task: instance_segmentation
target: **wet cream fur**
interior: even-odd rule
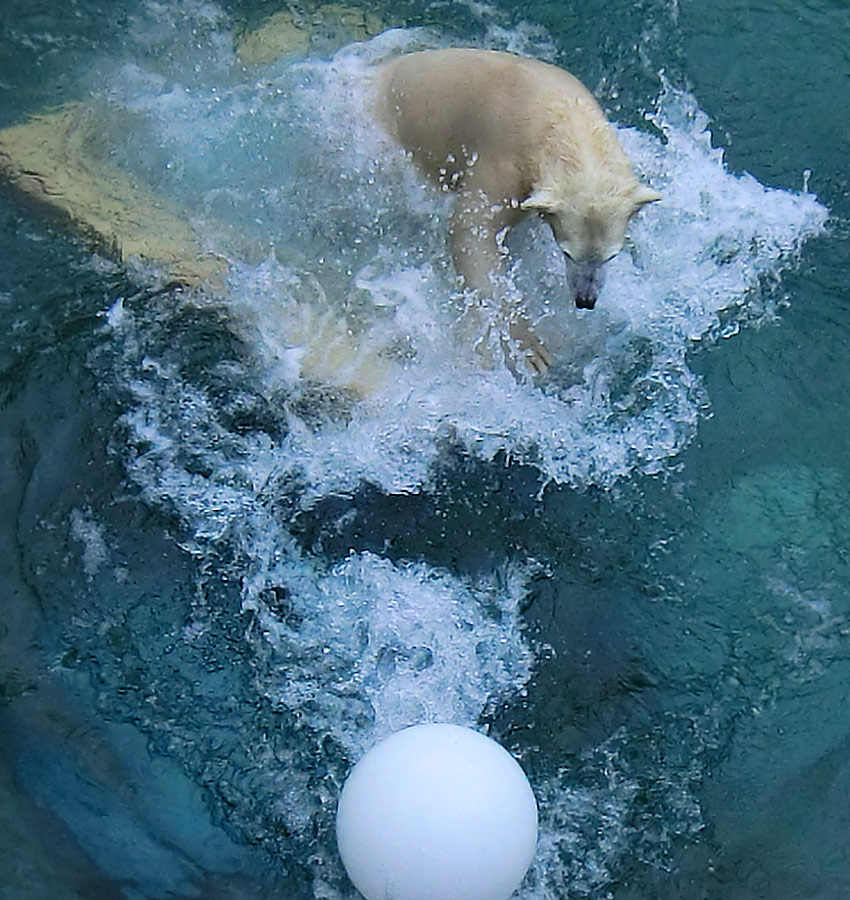
[[[571,291],[577,305],[592,308],[600,280],[599,267],[621,249],[629,220],[643,205],[660,197],[636,179],[630,164],[597,102],[580,82],[564,70],[536,60],[491,50],[447,49],[402,55],[382,65],[377,76],[376,113],[383,126],[411,155],[416,164],[433,182],[458,194],[450,225],[451,252],[456,272],[484,303],[501,305],[498,283],[505,270],[504,234],[524,216],[532,212],[545,218],[566,257]],[[547,351],[533,333],[521,309],[502,310],[509,324],[509,332],[536,371],[544,371],[550,361]]]

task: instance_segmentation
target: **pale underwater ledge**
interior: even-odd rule
[[[128,265],[137,259],[161,269],[168,280],[188,286],[220,282],[227,270],[226,261],[204,251],[201,240],[180,212],[129,174],[100,160],[89,151],[89,145],[98,129],[97,110],[81,101],[35,116],[24,123],[0,131],[0,172],[11,187],[47,215],[75,232],[94,249]]]
[[[98,108],[80,101],[33,117],[26,122],[0,131],[0,176],[30,205],[83,239],[95,252],[101,253],[157,282],[218,293],[223,292],[232,266],[224,255],[206,250],[204,240],[191,225],[184,209],[153,192],[140,180],[121,169],[99,159],[88,148],[98,131]],[[379,358],[366,358],[359,347],[351,344],[348,325],[327,312],[316,314],[313,308],[302,304],[283,320],[293,346],[305,349],[297,355],[301,368],[308,376],[367,394],[386,376]]]

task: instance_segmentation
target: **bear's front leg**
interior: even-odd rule
[[[507,202],[493,203],[484,191],[470,187],[459,192],[449,228],[452,258],[455,270],[466,286],[477,294],[483,308],[490,311],[491,321],[483,324],[485,332],[497,324],[502,335],[501,342],[508,366],[516,373],[517,351],[534,373],[543,374],[551,364],[551,357],[540,339],[534,334],[529,320],[506,295],[506,251],[500,242],[503,234],[519,220],[523,213],[517,206]]]

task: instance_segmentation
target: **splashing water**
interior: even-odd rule
[[[200,595],[220,592],[223,578],[239,585],[242,615],[249,617],[244,639],[250,650],[253,688],[277,718],[275,747],[247,744],[228,751],[252,786],[249,806],[225,793],[219,802],[240,808],[228,815],[245,837],[286,858],[312,845],[318,827],[321,847],[327,844],[337,793],[317,785],[305,747],[329,743],[337,749],[322,764],[335,779],[344,760],[356,759],[377,739],[411,723],[437,721],[474,725],[488,709],[525,689],[533,660],[523,637],[518,611],[535,566],[509,565],[499,572],[470,581],[421,563],[395,563],[371,553],[353,553],[334,563],[303,551],[287,528],[304,488],[303,475],[295,472],[270,432],[287,425],[268,410],[260,428],[256,416],[257,388],[236,354],[219,347],[211,364],[233,385],[233,404],[209,393],[210,371],[191,371],[192,349],[209,354],[209,333],[192,313],[182,320],[167,300],[146,299],[143,309],[114,309],[108,327],[119,340],[122,355],[116,366],[129,408],[123,419],[127,437],[126,469],[150,505],[170,510],[181,521],[181,546],[212,574],[199,585]],[[172,638],[178,645],[195,646],[213,630],[207,601],[195,605],[190,618]],[[190,769],[204,767],[192,742],[172,738],[168,747]],[[154,356],[164,335],[168,344],[179,343],[178,363]],[[229,715],[225,697],[204,702],[213,710],[223,700],[222,719]],[[166,729],[182,735],[187,726],[176,720]],[[234,427],[234,408],[242,417]]]
[[[608,265],[607,281],[595,312],[577,311],[565,303],[563,264],[546,229],[531,222],[516,235],[514,277],[557,364],[541,385],[514,380],[501,365],[482,370],[465,344],[452,338],[459,301],[445,251],[447,200],[425,186],[376,129],[367,108],[370,64],[392,52],[434,44],[429,33],[396,31],[341,51],[332,61],[272,65],[255,84],[238,84],[204,97],[132,69],[122,71],[126,107],[144,115],[160,153],[180,152],[179,170],[158,186],[181,198],[212,248],[234,260],[227,303],[238,313],[268,372],[268,389],[301,389],[306,380],[318,380],[359,394],[342,418],[306,435],[293,433],[281,452],[305,464],[307,480],[317,495],[352,490],[364,479],[388,492],[417,491],[447,438],[485,461],[499,453],[539,467],[545,479],[561,483],[608,486],[634,472],[657,473],[692,440],[705,399],[686,357],[698,342],[733,334],[744,321],[769,317],[774,302],[770,282],[794,259],[803,241],[823,230],[827,212],[812,196],[765,188],[749,175],[733,176],[725,170],[722,151],[712,147],[707,117],[689,95],[666,84],[651,120],[663,137],[621,128],[620,137],[639,172],[663,193],[663,201],[644,211],[633,225],[629,249]]]

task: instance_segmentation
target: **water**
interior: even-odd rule
[[[390,31],[369,35],[322,23],[304,54],[241,66],[233,41],[276,9],[247,3],[43,4],[0,15],[2,125],[61,102],[87,100],[99,116],[89,153],[137,177],[180,209],[231,272],[217,291],[174,290],[154,267],[119,267],[53,230],[9,195],[2,198],[0,299],[8,325],[1,340],[4,598],[0,628],[2,896],[11,898],[352,897],[335,855],[332,822],[340,785],[353,761],[377,738],[412,722],[449,721],[485,727],[523,760],[542,808],[540,850],[519,896],[537,898],[832,898],[846,894],[847,728],[842,715],[848,654],[846,402],[847,114],[840,100],[850,61],[839,35],[849,22],[841,4],[747,6],[729,1],[708,9],[670,3],[497,5],[401,3],[379,10]],[[592,313],[558,303],[563,274],[545,232],[530,226],[515,236],[514,273],[558,362],[541,385],[476,365],[448,336],[458,306],[445,252],[446,200],[420,184],[402,158],[357,115],[369,62],[397,50],[457,44],[513,49],[567,65],[605,104],[637,169],[665,198],[640,215]]]

